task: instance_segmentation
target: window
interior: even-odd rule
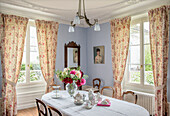
[[[149,30],[149,22],[146,20],[148,19],[143,18],[143,19],[132,21],[130,29],[130,39],[129,52],[127,65],[126,72],[125,76],[127,77],[125,80],[125,84],[128,85],[133,86],[133,89],[135,85],[136,87],[141,89],[147,87],[153,87],[154,82],[153,75],[151,57],[150,47]]]
[[[18,83],[28,83],[42,81],[42,75],[39,62],[39,56],[37,40],[36,29],[35,22],[31,20],[30,20],[27,27],[27,31],[26,36],[24,49],[22,62],[21,69],[18,81]]]

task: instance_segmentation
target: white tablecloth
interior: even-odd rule
[[[68,93],[65,91],[60,91],[60,93],[62,96],[62,98],[56,99],[50,97],[56,93],[50,92],[52,93],[48,93],[42,96],[42,101],[46,104],[50,105],[54,107],[62,112],[64,116],[149,116],[149,114],[147,110],[140,106],[132,103],[129,103],[125,101],[119,100],[112,98],[104,96],[102,96],[103,99],[107,98],[108,99],[111,101],[111,106],[109,107],[94,106],[92,109],[85,109],[84,104],[80,106],[75,105],[74,103],[74,99],[70,97]],[[82,94],[86,94],[86,98],[88,96],[88,92],[84,91],[78,91]]]

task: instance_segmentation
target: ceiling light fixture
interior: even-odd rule
[[[90,22],[86,15],[85,9],[85,5],[84,0],[83,1],[83,16],[81,13],[81,0],[79,0],[79,8],[75,18],[74,17],[74,21],[71,21],[71,25],[69,26],[69,30],[67,31],[72,32],[74,32],[74,27],[79,24],[80,24],[80,20],[83,19],[85,19],[85,21],[90,27],[94,26],[94,31],[100,31],[100,26],[98,22],[98,19],[94,19],[94,23],[90,23]]]

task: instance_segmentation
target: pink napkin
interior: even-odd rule
[[[97,105],[98,106],[105,106],[109,107],[111,105],[110,101],[109,104],[101,104],[102,101],[99,101]]]

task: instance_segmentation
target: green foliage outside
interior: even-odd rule
[[[41,79],[41,71],[38,71],[42,69],[40,69],[40,65],[38,64],[30,64],[30,81],[37,81]],[[23,64],[21,66],[21,72],[20,72],[18,81],[19,83],[24,82],[26,78],[26,74],[25,69],[26,71],[26,66],[27,65]],[[39,70],[37,71],[32,71],[34,70]]]
[[[154,83],[153,75],[152,68],[152,63],[151,59],[150,46],[149,45],[145,45],[145,64],[151,64],[149,65],[145,65],[145,74],[146,82],[149,84],[153,85]]]
[[[152,64],[150,50],[150,46],[149,45],[145,45],[145,57],[144,61],[145,59],[145,64],[148,64],[144,66],[145,70],[145,82],[150,85],[153,85],[154,83],[153,75],[152,68]],[[130,73],[131,75],[130,74],[131,80],[131,81],[136,83],[140,83],[140,72],[134,71]]]
[[[140,72],[130,72],[131,81],[136,83],[140,83],[140,78],[139,78],[140,76]]]

